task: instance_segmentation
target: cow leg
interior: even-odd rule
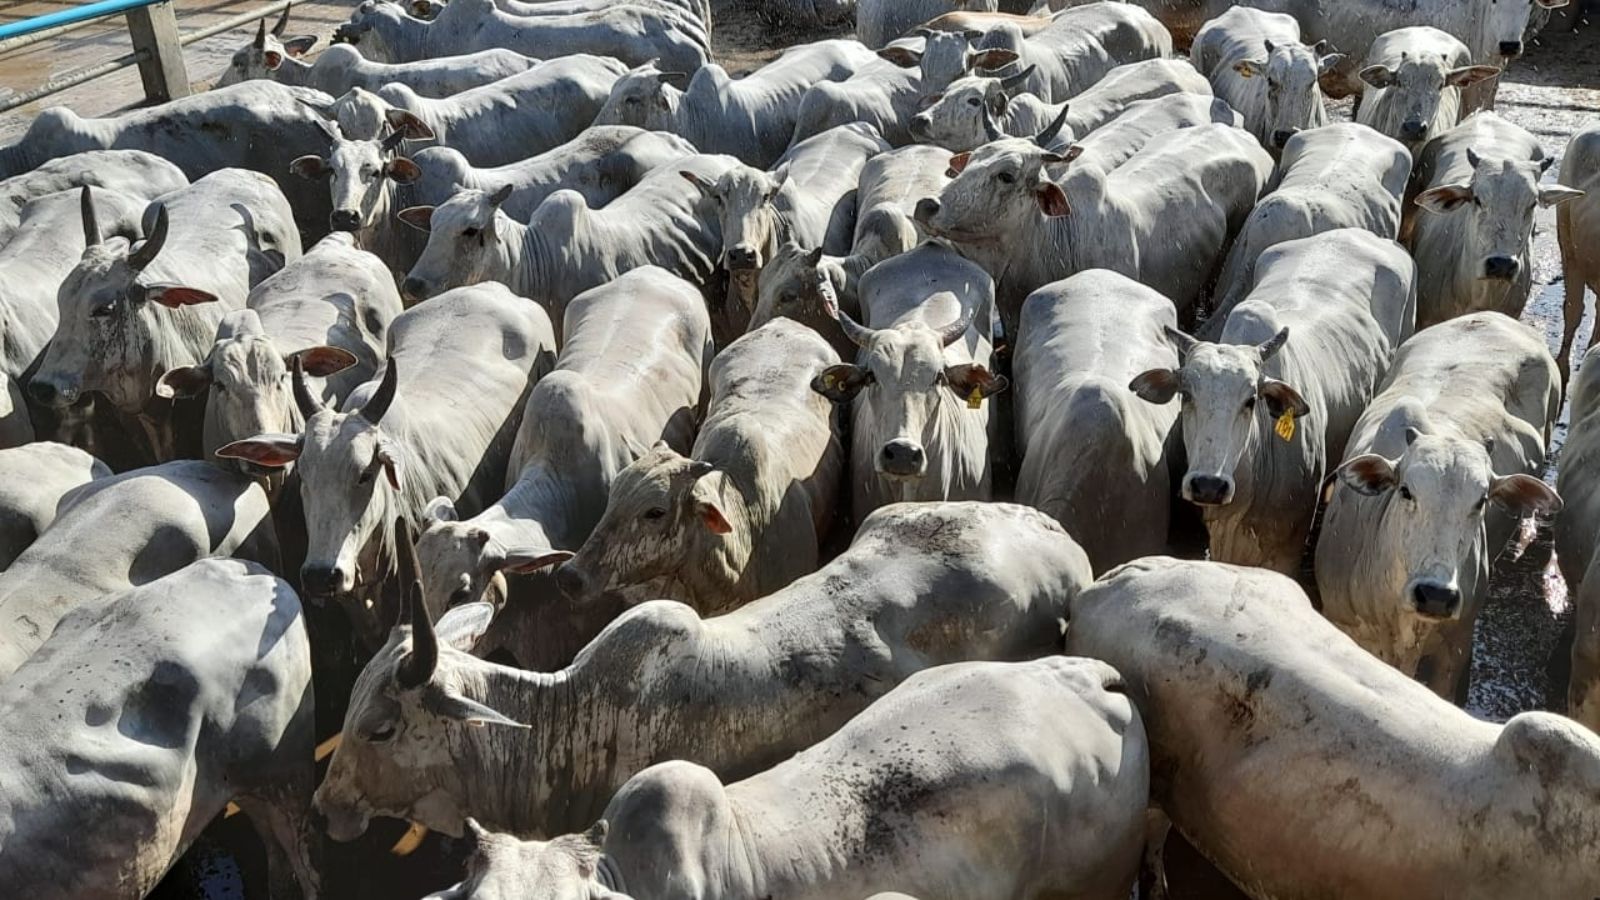
[[[1557,207],[1558,226],[1557,230],[1559,251],[1563,265],[1564,284],[1563,327],[1562,341],[1557,357],[1564,389],[1569,379],[1571,367],[1571,356],[1576,335],[1583,319],[1586,284],[1580,269],[1578,250],[1570,219],[1571,211],[1563,207]],[[1591,335],[1590,346],[1594,344],[1594,335]]]
[[[1155,807],[1150,807],[1146,812],[1145,843],[1138,884],[1138,895],[1141,900],[1166,900],[1168,889],[1165,867],[1164,851],[1171,828],[1171,822],[1164,812]]]
[[[256,796],[241,795],[235,799],[239,807],[250,819],[265,848],[268,873],[268,897],[273,900],[317,900],[320,890],[316,851],[320,839],[312,824],[309,801],[310,792],[289,789]]]

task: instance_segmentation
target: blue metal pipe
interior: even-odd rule
[[[162,0],[98,0],[98,2],[88,3],[69,9],[51,13],[0,26],[0,40],[18,37],[53,28],[122,13],[129,10],[154,5]]]

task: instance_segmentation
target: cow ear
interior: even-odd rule
[[[977,69],[986,69],[990,70],[1002,67],[1017,61],[1019,57],[1015,51],[1001,48],[993,48],[972,53],[968,60],[968,70]]]
[[[296,35],[281,41],[288,55],[295,58],[302,57],[314,47],[318,39],[315,35]]]
[[[182,366],[168,370],[156,384],[155,395],[164,399],[181,398],[188,399],[199,395],[209,389],[212,379],[209,367],[204,365]]]
[[[1396,486],[1396,474],[1393,462],[1377,454],[1366,454],[1354,458],[1343,464],[1335,473],[1342,483],[1363,496],[1376,496]]]
[[[1382,65],[1371,65],[1359,71],[1359,78],[1370,87],[1384,90],[1394,85],[1394,72],[1389,67]]]
[[[434,498],[425,506],[422,517],[424,530],[440,523],[454,522],[458,520],[457,512],[453,503],[449,498],[442,496]]]
[[[385,163],[384,174],[391,180],[399,184],[411,184],[421,177],[421,170],[414,161],[405,157],[397,157]]]
[[[711,533],[718,535],[725,535],[731,533],[733,529],[721,510],[713,500],[697,500],[697,514],[703,524]]]
[[[1547,185],[1539,187],[1538,198],[1539,205],[1546,208],[1585,196],[1585,191],[1559,185]]]
[[[1084,147],[1080,144],[1073,144],[1064,151],[1059,153],[1051,152],[1045,152],[1041,154],[1041,161],[1048,165],[1059,165],[1069,163],[1080,157],[1084,151]]]
[[[920,52],[901,46],[889,46],[876,51],[878,56],[902,68],[910,68],[919,65],[922,56]]]
[[[373,460],[382,467],[386,478],[392,489],[398,491],[401,487],[401,467],[398,459],[388,442],[383,442],[379,447]]]
[[[1067,216],[1071,210],[1070,205],[1064,192],[1058,184],[1048,180],[1042,180],[1034,189],[1036,200],[1041,211],[1047,216],[1053,218]]]
[[[715,186],[713,182],[709,181],[697,173],[690,170],[680,170],[679,174],[684,179],[695,186],[703,193],[709,196],[712,192]]]
[[[272,468],[282,467],[296,460],[301,452],[302,438],[296,435],[269,433],[225,445],[216,451],[216,456],[220,458],[244,460],[261,466]]]
[[[1498,66],[1484,65],[1473,65],[1454,69],[1447,73],[1445,81],[1448,86],[1462,88],[1470,86],[1501,74],[1501,70]]]
[[[1265,61],[1252,60],[1242,60],[1234,64],[1233,70],[1242,77],[1247,79],[1261,75],[1265,73],[1267,65]]]
[[[1009,386],[1009,380],[1003,376],[991,373],[982,364],[966,363],[946,367],[944,371],[947,385],[959,396],[968,401],[969,406],[976,408],[983,399],[1005,391]]]
[[[218,298],[214,294],[199,289],[176,285],[149,285],[144,294],[146,299],[168,308],[175,309],[186,306],[216,302]]]
[[[539,548],[520,548],[507,551],[501,570],[512,574],[531,574],[561,564],[576,555],[570,551],[554,550]]]
[[[357,360],[355,355],[344,349],[330,346],[316,346],[300,351],[296,354],[306,374],[316,377],[327,377],[338,373],[356,364]]]
[[[950,157],[949,164],[946,174],[947,177],[953,178],[962,173],[969,163],[972,155],[970,151],[955,154]]]
[[[1548,516],[1561,512],[1563,501],[1554,489],[1538,478],[1523,474],[1515,475],[1495,477],[1490,484],[1489,495],[1496,505],[1515,517],[1527,517],[1537,515]]]
[[[1297,419],[1306,416],[1310,410],[1308,404],[1296,390],[1286,383],[1272,378],[1263,378],[1257,390],[1259,395],[1266,401],[1269,414],[1276,420],[1287,413]]]
[[[427,232],[431,230],[431,219],[436,207],[430,206],[417,206],[404,209],[395,214],[398,219],[408,225],[420,231]]]
[[[401,134],[408,140],[432,140],[435,136],[434,131],[416,115],[406,110],[398,109],[388,109],[384,115],[386,121],[393,130]]]
[[[1455,184],[1453,185],[1444,185],[1424,191],[1415,198],[1416,205],[1431,212],[1443,214],[1455,211],[1473,198],[1473,193],[1470,185]]]
[[[1569,0],[1535,0],[1538,6],[1547,9],[1556,9],[1565,7],[1569,4]]]
[[[313,180],[330,177],[333,172],[323,158],[314,154],[299,157],[292,161],[289,167],[292,173],[302,178]]]
[[[275,71],[281,67],[283,60],[283,55],[276,51],[268,51],[264,53],[263,60],[265,67],[270,71]]]
[[[872,380],[871,372],[852,364],[837,364],[826,368],[811,381],[811,389],[835,402],[846,402],[852,400],[860,390]]]
[[[487,706],[440,687],[430,681],[430,688],[423,696],[423,705],[436,715],[474,727],[493,725],[517,728],[529,728],[526,724],[520,723]]]
[[[453,607],[444,613],[434,625],[437,640],[465,653],[471,653],[478,642],[491,625],[495,612],[494,604],[484,601],[475,601]]]
[[[1347,61],[1347,55],[1340,53],[1325,54],[1319,58],[1319,77],[1332,72]]]
[[[1135,377],[1129,384],[1129,390],[1145,401],[1160,405],[1168,403],[1179,393],[1181,386],[1181,379],[1178,371],[1166,368],[1158,368],[1148,370]]]

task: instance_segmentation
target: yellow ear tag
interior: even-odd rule
[[[1288,442],[1294,437],[1296,426],[1293,410],[1288,408],[1276,421],[1274,432],[1283,440]]]
[[[983,397],[980,387],[974,386],[967,398],[967,408],[971,410],[976,410],[981,408]]]

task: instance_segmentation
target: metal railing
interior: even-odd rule
[[[0,112],[5,112],[103,76],[138,65],[147,101],[155,103],[189,95],[189,82],[181,47],[278,13],[290,6],[293,0],[280,0],[180,36],[171,0],[100,0],[68,9],[0,26],[0,55],[61,35],[109,16],[125,15],[134,51],[99,64],[63,74],[34,89],[0,98]]]

